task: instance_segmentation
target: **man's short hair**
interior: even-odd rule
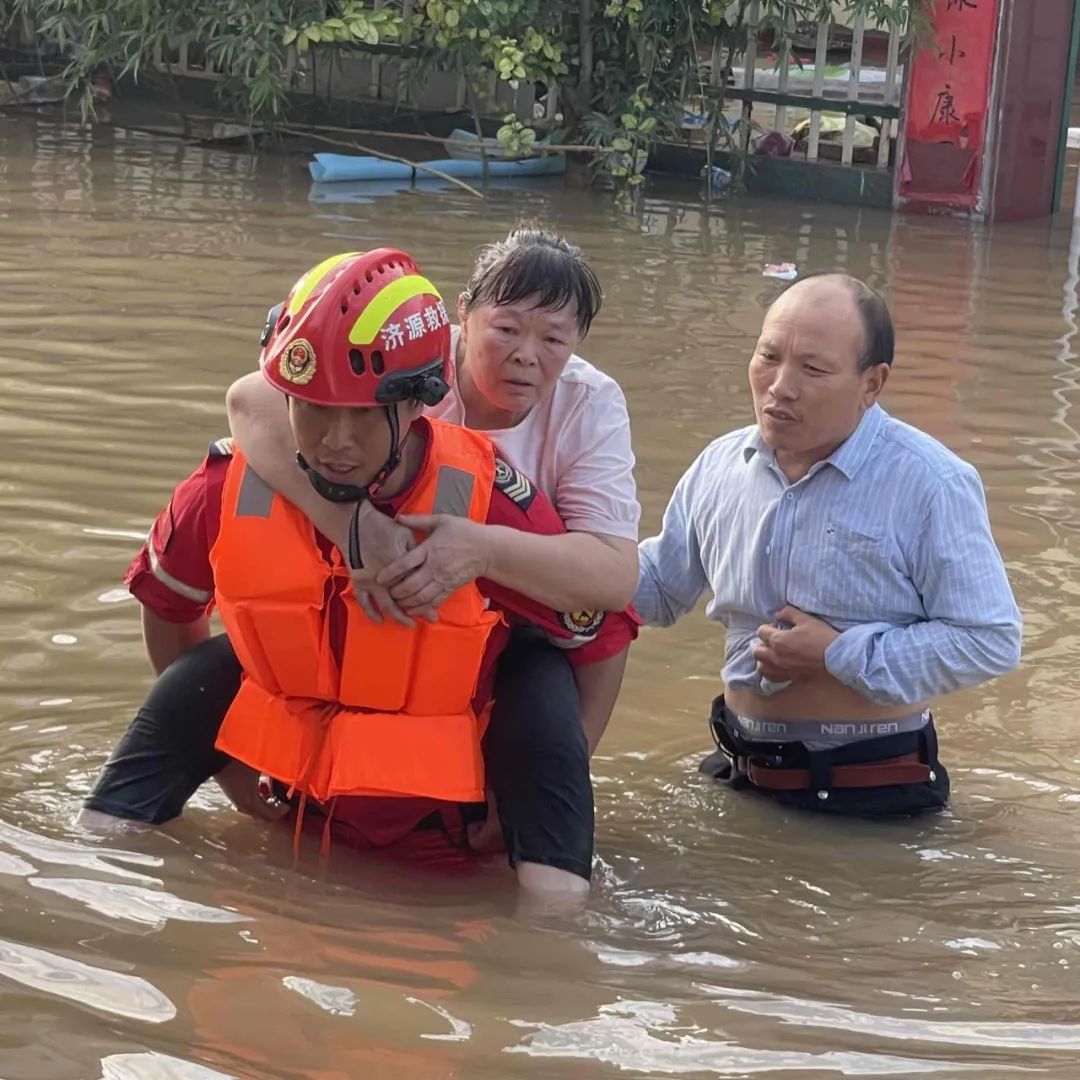
[[[824,270],[803,275],[785,288],[784,293],[805,281],[815,278],[835,277],[841,280],[852,293],[864,329],[864,345],[858,359],[858,370],[862,372],[880,364],[892,365],[895,351],[895,331],[890,311],[884,299],[878,292],[861,280],[844,272]]]

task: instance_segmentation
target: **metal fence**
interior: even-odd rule
[[[880,167],[888,167],[891,141],[896,136],[900,115],[901,85],[899,58],[905,27],[894,24],[888,31],[885,67],[868,69],[863,60],[868,29],[865,16],[857,16],[850,29],[830,20],[795,28],[802,39],[814,39],[812,78],[807,87],[806,66],[798,55],[809,50],[792,46],[792,34],[785,34],[777,54],[776,72],[763,72],[756,66],[760,53],[760,3],[756,0],[748,8],[748,47],[743,60],[741,85],[719,86],[725,66],[719,48],[713,50],[710,94],[742,102],[740,131],[743,151],[748,149],[755,106],[773,106],[776,115],[770,127],[786,133],[790,109],[809,111],[809,130],[806,145],[806,160],[816,163],[821,155],[822,115],[841,114],[846,118],[841,140],[840,162],[850,165],[855,161],[856,116],[873,117],[881,123],[875,162]],[[851,31],[850,64],[846,79],[827,75],[829,43],[841,29]]]

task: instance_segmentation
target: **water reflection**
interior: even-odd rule
[[[140,977],[108,970],[40,949],[0,939],[0,976],[30,988],[53,994],[97,1010],[150,1023],[162,1023],[175,1017],[176,1009],[172,1002],[148,982]]]
[[[40,864],[74,867],[154,884],[161,884],[156,878],[114,864],[108,860],[152,867],[163,865],[161,858],[141,853],[73,841],[68,841],[46,837],[0,820],[0,842]]]
[[[237,1080],[227,1074],[167,1055],[152,1052],[140,1053],[114,1054],[102,1059],[100,1080]]]
[[[674,1005],[650,1001],[619,1002],[603,1006],[596,1018],[559,1025],[513,1021],[515,1026],[535,1031],[518,1045],[507,1047],[506,1052],[544,1059],[569,1059],[602,1063],[650,1075],[705,1075],[732,1077],[784,1072],[811,1072],[821,1076],[837,1073],[846,1076],[910,1076],[942,1073],[942,1063],[892,1055],[828,1050],[816,1053],[785,1050],[749,1049],[720,1038],[707,1027],[682,1019]],[[981,1068],[977,1064],[949,1061],[948,1072]]]
[[[79,902],[109,919],[122,919],[160,929],[170,920],[189,922],[222,924],[248,921],[247,917],[232,911],[184,900],[165,892],[140,887],[80,878],[48,878],[36,877],[29,882],[33,886]]]

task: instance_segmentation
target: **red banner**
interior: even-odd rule
[[[928,12],[935,25],[932,40],[924,43],[913,54],[905,122],[907,148],[900,178],[900,195],[971,206],[977,198],[980,160],[985,134],[998,13],[998,0],[934,0]]]

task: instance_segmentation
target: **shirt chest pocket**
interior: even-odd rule
[[[825,618],[850,619],[862,621],[886,618],[895,606],[896,597],[893,585],[897,572],[890,559],[891,545],[887,537],[872,535],[839,523],[831,522],[825,526],[821,544],[821,555],[817,570],[817,589],[818,613]]]

